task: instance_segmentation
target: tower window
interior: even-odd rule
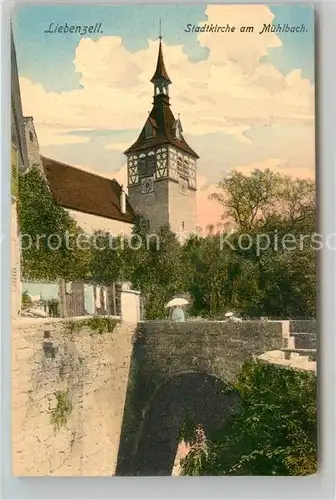
[[[186,160],[183,161],[182,158],[178,158],[177,162],[178,172],[180,176],[184,178],[188,178],[189,176],[189,170],[188,161]]]
[[[34,136],[32,132],[30,130],[29,134],[29,138],[32,143],[34,140]]]
[[[154,175],[155,171],[156,162],[155,159],[155,155],[154,155],[139,159],[138,170],[139,178],[149,177]]]
[[[186,229],[185,228],[185,224],[183,220],[182,222],[182,230]]]

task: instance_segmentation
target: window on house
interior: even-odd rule
[[[34,140],[34,136],[32,132],[30,130],[29,135],[30,141],[33,142]]]

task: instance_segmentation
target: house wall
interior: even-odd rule
[[[111,220],[106,218],[80,212],[73,210],[68,210],[70,215],[78,224],[85,232],[90,234],[96,231],[101,231],[108,232],[113,235],[118,235],[122,233],[126,235],[130,235],[132,230],[132,225],[124,222]]]

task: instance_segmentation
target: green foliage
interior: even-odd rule
[[[18,213],[22,242],[22,269],[24,280],[55,280],[59,278],[63,278],[69,281],[86,276],[88,272],[88,265],[91,253],[87,250],[79,249],[75,244],[75,240],[82,232],[66,210],[56,203],[53,199],[46,182],[38,168],[34,167],[19,177],[19,194]]]
[[[185,278],[185,273],[184,264],[181,258],[182,252],[181,246],[175,234],[171,231],[169,227],[163,227],[157,237],[151,237],[146,231],[136,228],[132,237],[130,245],[125,247],[124,256],[124,266],[123,277],[132,282],[134,287],[142,292],[142,296],[144,299],[145,319],[162,319],[166,317],[167,311],[164,306],[174,295],[183,293],[188,291],[188,283]],[[141,246],[137,250],[136,242],[142,242]]]
[[[207,439],[206,452],[197,453],[195,447],[181,463],[183,475],[212,475],[309,475],[317,472],[317,437],[316,376],[309,372],[298,371],[260,362],[248,362],[244,366],[237,380],[236,387],[241,399],[241,410],[224,428]]]
[[[213,234],[204,238],[193,236],[182,246],[168,227],[162,228],[157,245],[155,239],[147,244],[148,231],[141,224],[135,225],[133,237],[142,238],[143,243],[139,249],[133,250],[126,245],[123,251],[114,253],[114,262],[111,252],[106,253],[101,269],[113,267],[114,272],[109,274],[110,278],[118,276],[131,281],[136,289],[140,289],[144,301],[145,319],[162,319],[168,316],[164,306],[173,296],[188,294],[192,299],[190,315],[221,319],[230,308],[247,317],[303,317],[310,318],[316,316],[316,278],[315,251],[308,238],[314,233],[315,215],[315,187],[313,182],[294,179],[267,171],[256,170],[250,177],[236,172],[218,185],[224,191],[212,197],[222,203],[225,214],[235,221],[236,231],[225,242],[225,234]],[[280,243],[277,247],[276,238],[281,243],[283,236],[289,234],[299,242],[294,249],[289,250]],[[258,252],[258,239],[261,233],[269,240],[269,248]],[[249,249],[239,247],[239,243],[247,248],[250,242],[245,240],[247,231],[251,242]]]
[[[69,397],[69,390],[65,391],[59,391],[55,392],[56,402],[56,406],[53,410],[51,414],[51,423],[53,427],[55,432],[59,431],[61,427],[65,426],[72,411],[72,404]]]
[[[58,298],[54,298],[46,301],[47,305],[48,312],[51,317],[59,317],[60,309],[60,302]]]
[[[32,302],[31,298],[28,293],[29,292],[23,292],[22,295],[21,303],[22,309],[26,309],[32,306]]]
[[[263,171],[256,169],[249,175],[245,175],[239,172],[233,172],[231,176],[224,178],[218,185],[220,191],[209,196],[219,202],[223,208],[223,219],[231,218],[238,230],[249,231],[257,229],[286,228],[286,232],[295,229],[314,232],[315,228],[315,183],[309,180],[301,179],[295,179],[275,173],[267,169]]]
[[[65,332],[70,334],[78,331],[83,328],[88,328],[94,333],[102,334],[106,332],[113,332],[118,323],[118,320],[108,317],[103,317],[96,316],[78,320],[69,320],[64,323]]]
[[[104,285],[108,285],[113,282],[116,282],[123,279],[123,275],[124,261],[123,257],[124,249],[123,236],[114,236],[97,230],[92,237],[92,245],[90,265],[89,264],[91,281]]]
[[[298,244],[292,251],[275,244],[285,235],[290,234],[297,241],[314,233],[315,217],[315,187],[313,182],[289,178],[269,171],[256,170],[249,177],[237,172],[218,183],[222,191],[212,196],[223,205],[223,217],[229,217],[235,222],[235,231],[225,242],[225,234],[212,234],[204,238],[192,236],[183,246],[169,227],[163,227],[157,236],[149,234],[147,226],[136,220],[132,236],[128,239],[122,236],[114,237],[106,233],[93,234],[90,249],[69,250],[63,240],[59,250],[51,250],[41,241],[39,248],[33,247],[22,252],[24,278],[30,279],[52,279],[63,278],[67,281],[86,278],[93,282],[105,285],[119,281],[131,281],[134,288],[141,291],[145,315],[144,320],[167,318],[165,303],[175,296],[187,295],[191,298],[190,315],[221,320],[230,308],[246,317],[301,317],[310,318],[316,316],[316,281],[315,250],[306,238],[306,244]],[[63,234],[67,232],[80,236],[81,231],[65,210],[53,201],[45,181],[36,168],[20,177],[20,200],[19,213],[22,234],[30,234],[35,241],[37,235]],[[261,233],[270,240],[269,248],[258,253],[258,239]],[[251,241],[250,248],[248,241],[244,244],[247,231]],[[239,249],[239,241],[245,248]]]
[[[102,334],[105,332],[113,332],[118,323],[119,322],[115,319],[107,317],[100,317],[96,317],[88,318],[87,320],[83,320],[85,321],[84,325],[88,328],[97,333]]]
[[[179,444],[183,441],[188,445],[193,443],[195,439],[195,433],[197,426],[195,419],[189,416],[187,417],[186,417],[181,427],[179,435]]]

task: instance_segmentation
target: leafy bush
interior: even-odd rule
[[[317,439],[316,378],[313,373],[293,370],[261,362],[249,362],[244,365],[235,385],[241,399],[241,408],[239,413],[220,431],[206,438],[206,453],[203,448],[199,451],[192,446],[191,451],[181,462],[182,475],[309,475],[317,472]]]
[[[27,292],[23,292],[22,294],[22,298],[21,303],[22,309],[27,309],[32,306],[33,303],[31,298]]]

